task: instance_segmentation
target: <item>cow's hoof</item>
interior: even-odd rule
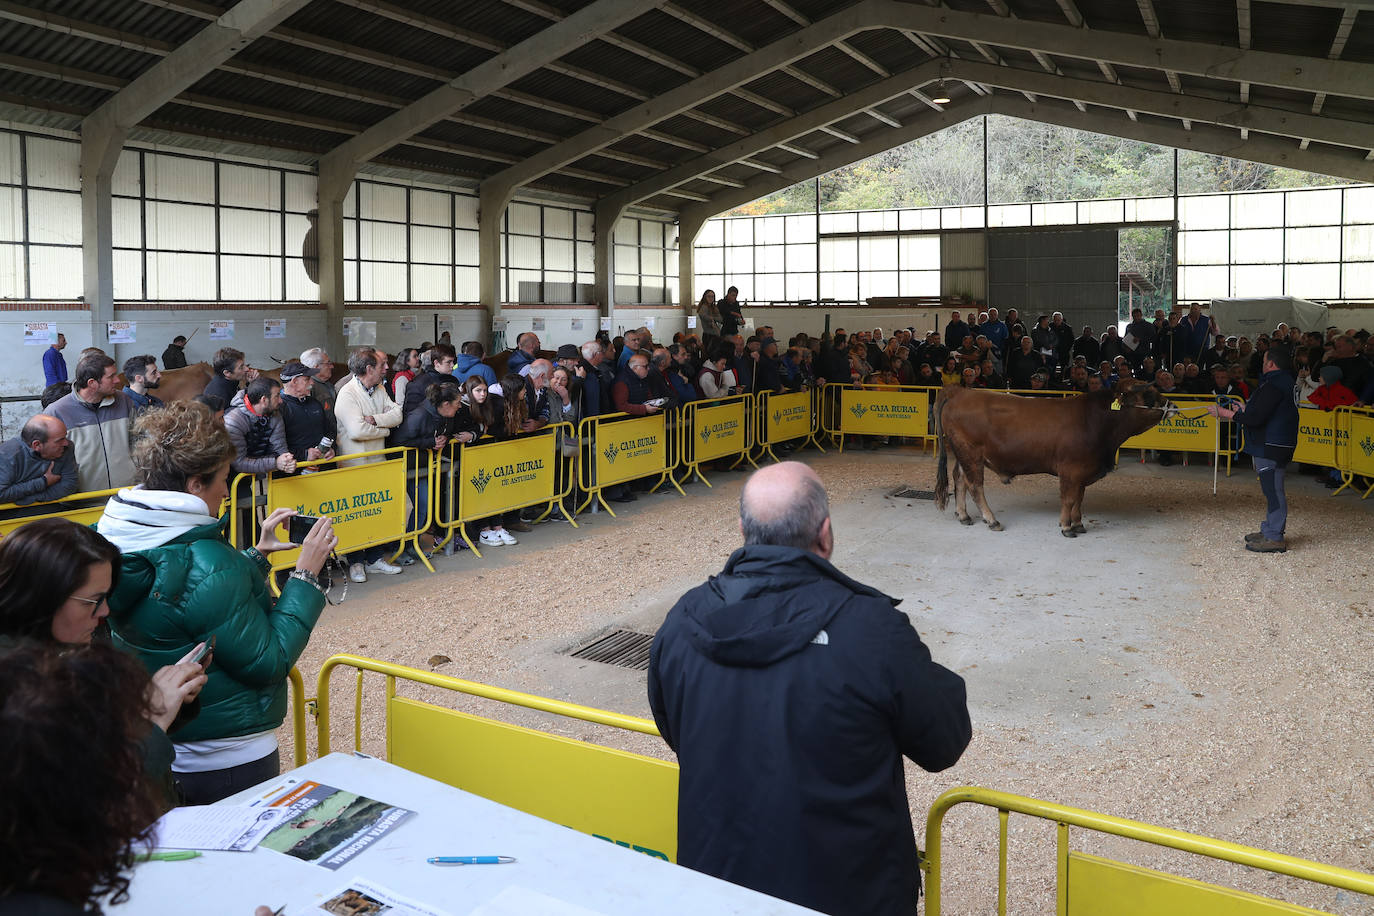
[[[1000,522],[996,521],[989,524],[990,530],[995,531],[1004,531],[1004,526]]]
[[[1083,524],[1079,523],[1074,525],[1071,529],[1074,533],[1081,534],[1086,534],[1086,528]]]
[[[1069,529],[1060,529],[1063,536],[1067,538],[1077,538],[1077,533],[1071,528]]]
[[[968,526],[974,525],[974,520],[971,516],[958,519],[961,524]]]

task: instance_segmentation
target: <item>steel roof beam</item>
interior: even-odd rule
[[[704,220],[741,205],[897,147],[976,116],[998,114],[1151,143],[1351,178],[1357,181],[1374,181],[1374,161],[1346,155],[1310,150],[1303,154],[1289,142],[1261,136],[1240,143],[1231,130],[1198,126],[1192,131],[1083,113],[1057,102],[1030,103],[1008,95],[970,101],[946,112],[924,114],[899,130],[886,130],[853,147],[842,148],[818,160],[790,166],[778,175],[762,176],[742,188],[718,193],[707,202],[685,206],[680,212],[680,246],[690,245]]]
[[[846,117],[857,110],[874,106],[912,91],[912,87],[926,84],[939,78],[942,61],[928,61],[913,68],[895,74],[887,79],[855,91],[844,98],[824,103],[811,110],[769,126],[751,136],[709,151],[702,156],[677,165],[602,199],[605,204],[619,211],[670,188],[772,148],[782,149],[807,159],[818,160],[822,155],[793,145],[796,139]]]
[[[90,309],[92,339],[98,341],[105,322],[113,318],[113,245],[112,178],[120,154],[131,130],[228,59],[305,5],[309,0],[241,0],[112,95],[82,120],[80,158],[82,227],[83,296]]]
[[[1303,112],[1252,106],[1237,106],[1232,102],[1191,95],[1179,95],[1066,77],[1060,77],[1024,69],[996,67],[971,61],[960,61],[951,63],[948,73],[1012,91],[1031,90],[1040,95],[1102,107],[1127,110],[1186,121],[1213,124],[1235,130],[1243,129],[1296,139],[1307,138],[1323,143],[1365,150],[1374,146],[1374,124],[1314,116]]]

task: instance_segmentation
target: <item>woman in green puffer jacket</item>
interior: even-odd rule
[[[177,753],[171,769],[188,804],[208,804],[276,776],[281,770],[275,731],[286,717],[288,673],[305,647],[326,601],[317,576],[337,542],[328,518],[322,518],[304,540],[296,568],[276,601],[267,587],[267,553],[296,546],[276,539],[275,531],[295,513],[281,508],[267,517],[259,544],[239,553],[225,541],[226,517],[215,517],[227,493],[234,446],[206,408],[194,402],[177,402],[142,415],[135,425],[134,459],[138,484],[112,496],[96,529],[123,552],[119,577],[109,598],[111,634],[115,645],[137,654],[151,671],[180,658],[195,644],[215,637],[214,660],[200,696],[201,710],[195,719],[171,735]]]

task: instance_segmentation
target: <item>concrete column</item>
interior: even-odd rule
[[[500,290],[500,271],[502,264],[502,250],[501,227],[506,208],[513,196],[513,189],[507,187],[490,187],[484,184],[479,191],[479,279],[480,301],[493,318],[502,314],[502,304]]]
[[[684,314],[694,314],[698,298],[695,294],[694,285],[694,243],[705,223],[705,217],[682,217],[678,226],[678,252],[679,300]]]
[[[345,170],[337,171],[324,167],[319,177],[317,194],[318,214],[316,227],[319,263],[320,300],[326,307],[326,338],[328,351],[333,361],[342,362],[347,359],[347,344],[342,327],[345,307],[343,203],[355,175]]]
[[[595,208],[594,227],[594,295],[600,309],[600,316],[615,318],[615,295],[614,228],[624,208],[600,203]]]
[[[118,129],[110,123],[93,123],[89,118],[82,126],[80,170],[81,180],[83,296],[88,307],[92,346],[104,347],[106,342],[106,321],[114,320],[113,297],[113,281],[112,178],[127,132]]]

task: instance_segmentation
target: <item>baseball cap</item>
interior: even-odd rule
[[[282,382],[290,381],[302,375],[314,378],[318,373],[318,369],[308,367],[298,361],[290,361],[283,366],[280,376]]]

